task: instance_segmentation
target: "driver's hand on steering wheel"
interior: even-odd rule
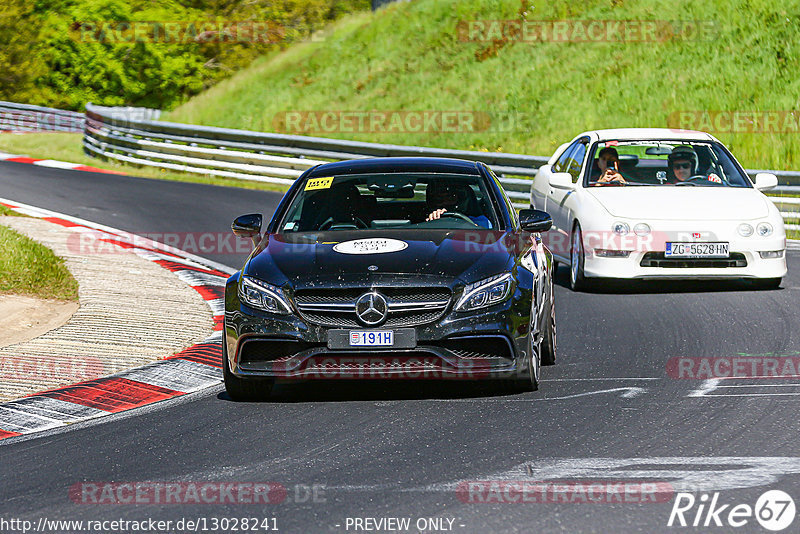
[[[448,210],[444,208],[440,208],[435,210],[429,214],[429,215],[425,220],[426,222],[440,219],[441,215],[447,211]]]

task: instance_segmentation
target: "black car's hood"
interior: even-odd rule
[[[294,234],[272,234],[265,237],[244,270],[244,274],[281,286],[288,284],[296,288],[309,287],[338,281],[344,284],[384,279],[389,275],[402,280],[431,278],[448,285],[457,280],[468,283],[508,270],[514,264],[518,246],[512,234],[499,231],[429,230],[360,230]],[[403,249],[391,252],[355,254],[333,250],[335,245],[349,241],[367,239],[397,240],[387,243]]]

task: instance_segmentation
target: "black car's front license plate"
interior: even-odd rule
[[[328,348],[333,350],[338,349],[353,349],[362,350],[387,348],[396,349],[416,348],[416,331],[412,328],[396,329],[367,330],[355,329],[337,329],[328,331]]]

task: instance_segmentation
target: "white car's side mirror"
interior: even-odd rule
[[[573,183],[571,174],[564,172],[559,172],[557,173],[553,173],[550,177],[549,182],[552,187],[560,189],[573,189],[576,187]]]
[[[757,173],[755,177],[755,187],[759,190],[763,191],[775,188],[778,184],[777,176],[771,173]]]

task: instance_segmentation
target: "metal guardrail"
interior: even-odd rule
[[[0,101],[0,131],[17,132],[35,132],[39,131],[56,132],[83,132],[85,116],[81,113],[37,106]]]
[[[141,165],[154,166],[190,172],[284,184],[289,184],[305,170],[318,164],[338,160],[386,156],[414,156],[449,157],[483,162],[491,166],[495,172],[504,176],[533,177],[539,166],[547,161],[547,157],[371,143],[304,136],[266,133],[147,120],[114,117],[114,109],[87,104],[84,148],[89,154]],[[507,178],[503,182],[514,200],[528,200],[530,181]]]

